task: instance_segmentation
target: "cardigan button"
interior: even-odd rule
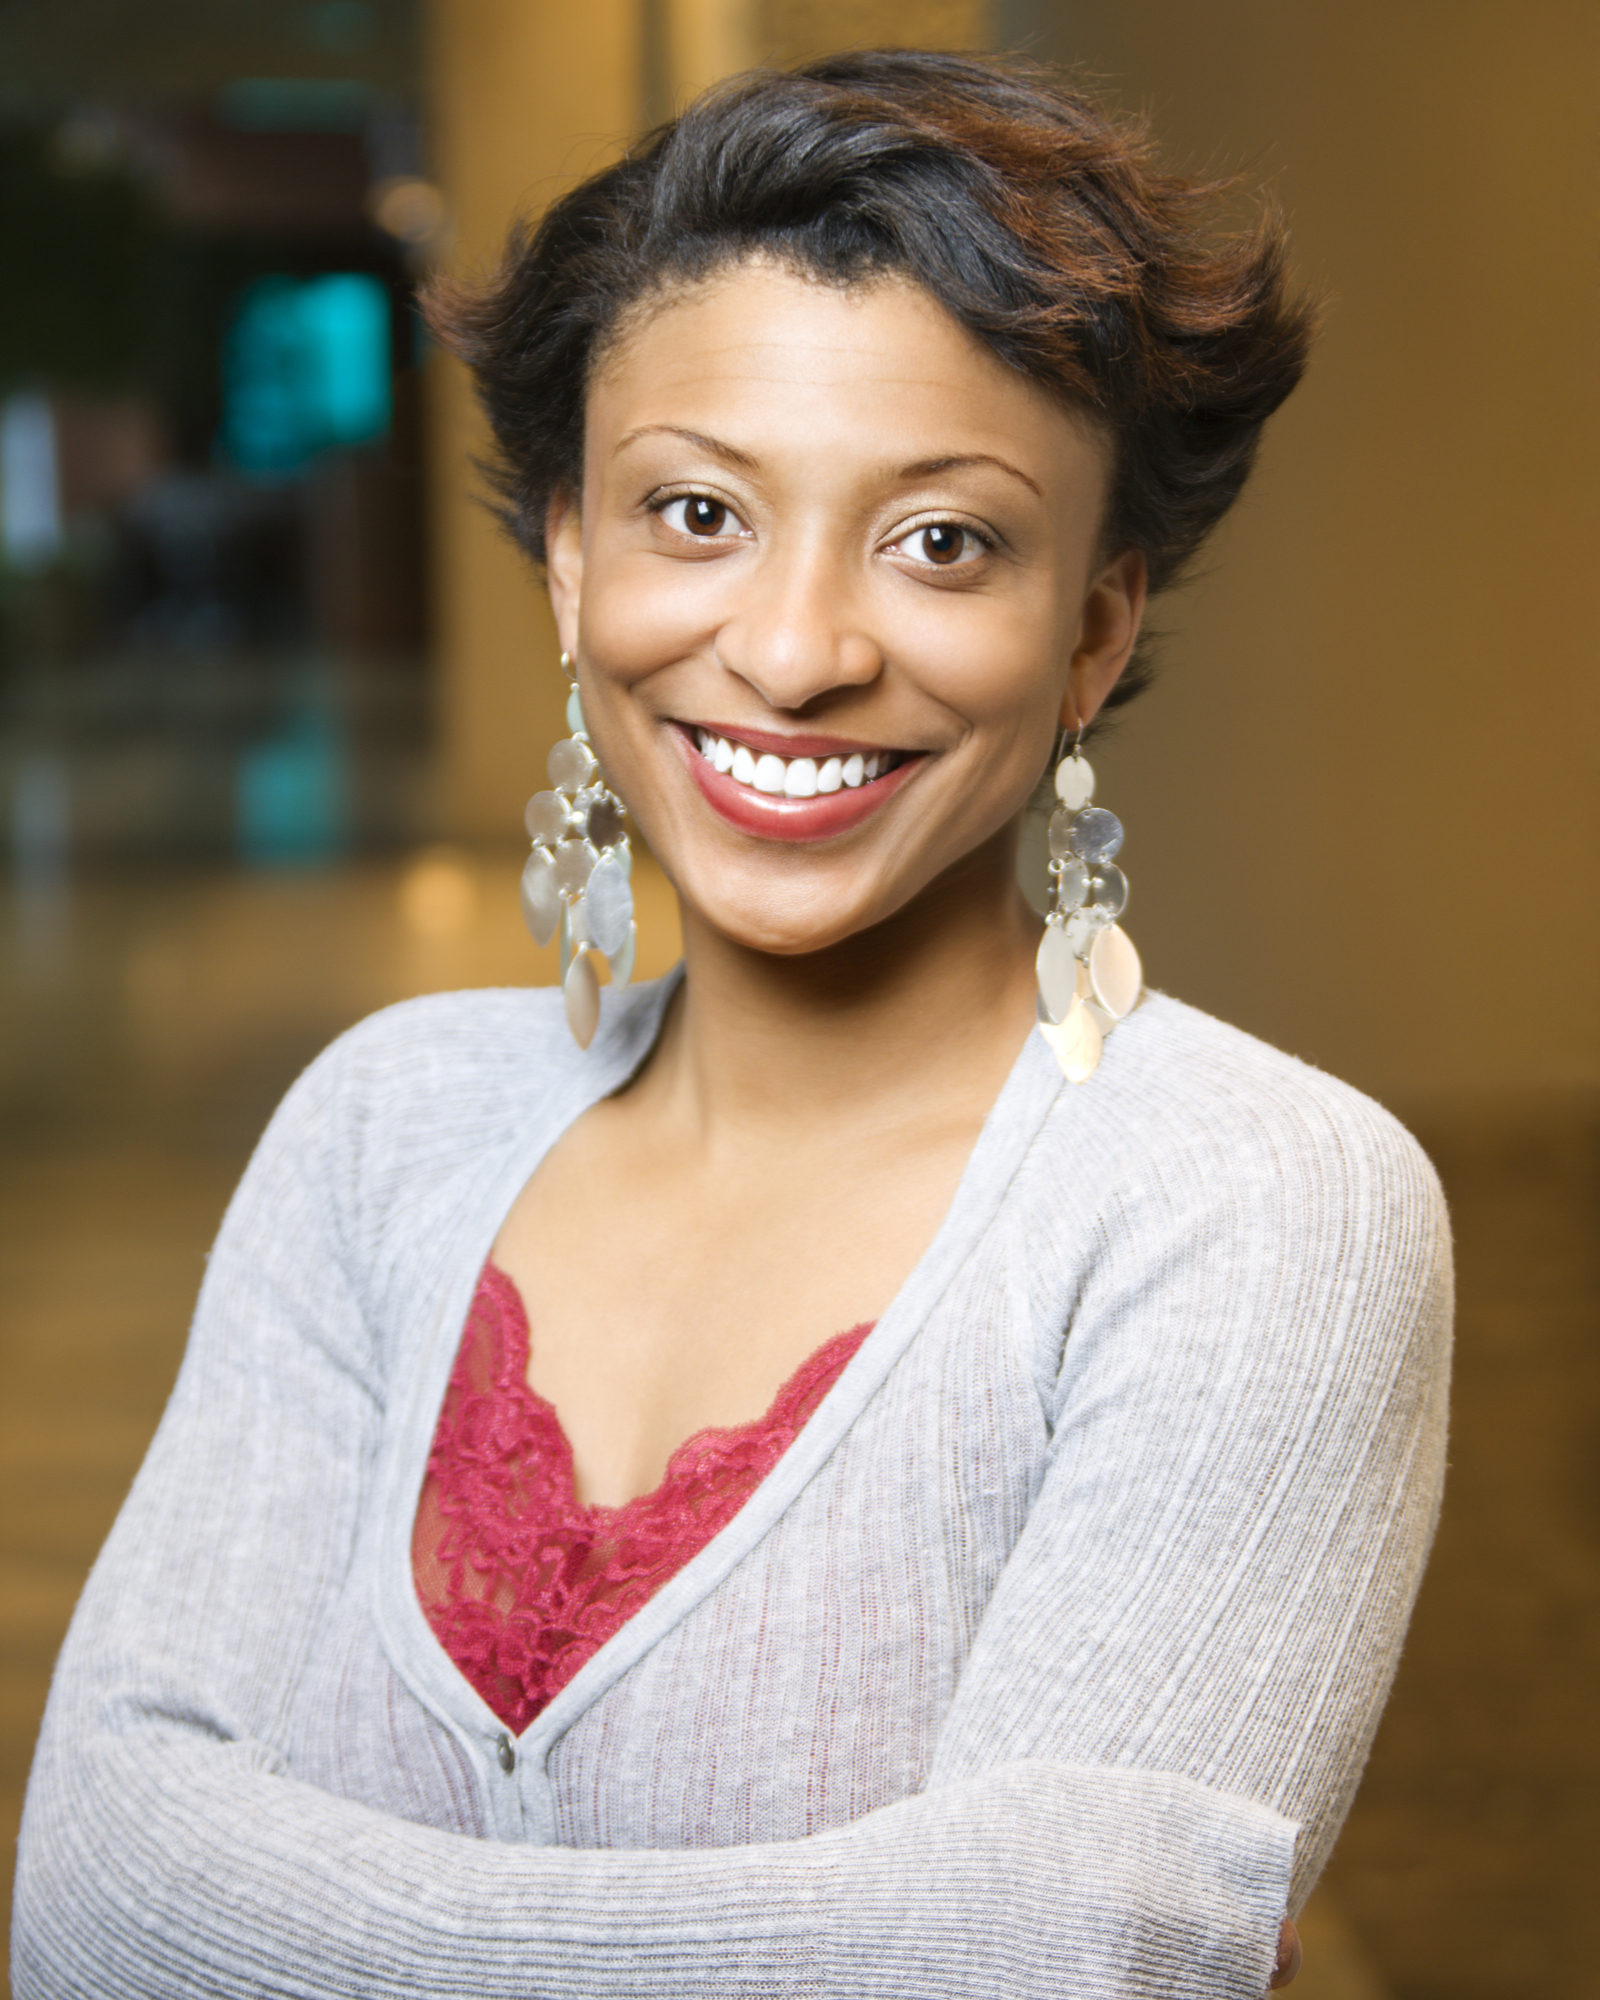
[[[508,1734],[502,1732],[497,1740],[497,1748],[498,1760],[503,1771],[508,1774],[514,1771],[516,1763],[516,1751]]]

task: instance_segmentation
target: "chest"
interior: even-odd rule
[[[729,1429],[758,1419],[794,1372],[836,1334],[881,1317],[936,1234],[966,1162],[974,1134],[963,1125],[918,1135],[885,1132],[847,1148],[730,1143],[687,1153],[607,1104],[596,1109],[564,1136],[519,1195],[497,1237],[493,1254],[526,1301],[530,1329],[528,1383],[557,1409],[572,1450],[577,1493],[586,1502],[617,1506],[657,1485],[675,1448],[703,1429]]]
[[[308,1781],[427,1824],[584,1846],[710,1846],[790,1838],[844,1823],[923,1787],[936,1740],[986,1608],[1036,1495],[1050,1439],[1007,1274],[987,1257],[962,1273],[875,1381],[871,1340],[861,1352],[865,1391],[840,1380],[841,1409],[824,1407],[704,1556],[711,1569],[679,1576],[612,1640],[526,1733],[510,1773],[497,1759],[498,1730],[424,1625],[401,1551],[393,1579],[409,1602],[373,1627],[370,1587],[354,1576],[297,1699],[291,1764]]]

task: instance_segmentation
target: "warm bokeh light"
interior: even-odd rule
[[[373,219],[387,234],[409,245],[422,247],[440,235],[447,221],[447,206],[442,192],[426,180],[410,176],[393,176],[376,183],[369,196],[369,206]]]
[[[402,877],[399,893],[400,913],[409,931],[429,941],[456,938],[470,927],[479,909],[479,887],[467,861],[451,849],[437,849],[418,858]]]

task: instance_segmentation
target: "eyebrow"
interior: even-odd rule
[[[995,468],[1018,480],[1040,498],[1045,498],[1043,490],[1034,479],[1013,464],[993,454],[982,453],[943,456],[914,463],[899,469],[898,477],[908,481],[931,477],[947,472],[983,466]]]
[[[1019,481],[1040,498],[1045,498],[1043,490],[1033,478],[1016,466],[993,454],[950,454],[915,462],[898,468],[895,477],[904,483],[934,477],[943,473],[987,466],[998,470]],[[753,456],[725,442],[705,434],[669,424],[652,424],[639,427],[625,434],[613,449],[613,457],[640,439],[654,435],[665,435],[678,438],[734,469],[749,472],[758,471],[758,462]]]
[[[750,472],[758,471],[758,463],[755,458],[733,446],[710,436],[681,427],[667,424],[651,424],[636,428],[623,436],[612,450],[614,457],[638,440],[653,435],[668,435],[682,440],[735,469]]]

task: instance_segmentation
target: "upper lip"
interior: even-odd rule
[[[776,755],[786,760],[807,757],[822,759],[860,754],[864,756],[891,754],[907,756],[922,754],[904,750],[899,746],[824,735],[776,733],[738,725],[696,721],[679,724],[691,732],[698,731],[744,745],[754,752]]]

